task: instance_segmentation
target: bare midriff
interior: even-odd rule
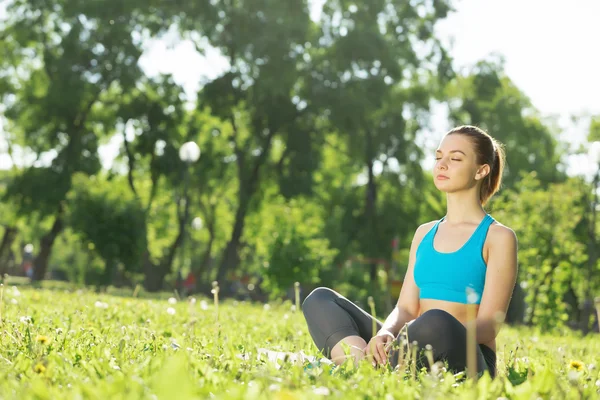
[[[467,305],[459,303],[447,301],[430,299],[420,299],[420,305],[419,316],[428,311],[434,309],[439,309],[447,312],[453,316],[459,321],[466,327],[467,319]],[[485,345],[494,351],[496,351],[496,344],[494,340],[484,343],[480,343]],[[477,312],[479,307],[477,305]]]

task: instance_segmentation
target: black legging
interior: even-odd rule
[[[353,303],[333,290],[324,287],[320,287],[312,291],[303,302],[303,312],[308,325],[308,329],[317,347],[327,358],[331,358],[331,349],[342,339],[349,336],[360,336],[368,343],[373,335],[373,317]],[[432,346],[434,362],[441,361],[447,361],[450,370],[456,372],[464,371],[466,367],[466,329],[459,321],[446,311],[434,309],[424,313],[407,326],[409,343],[416,341],[419,348],[424,348],[428,343]],[[479,374],[488,369],[491,376],[495,377],[496,367],[496,356],[494,351],[481,343],[477,349],[477,361]],[[430,367],[423,352],[419,352],[417,360],[417,368]],[[398,362],[397,357],[390,357],[390,363],[394,368]],[[381,329],[382,323],[375,319],[377,330]]]

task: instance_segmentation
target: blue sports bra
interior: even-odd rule
[[[483,255],[483,248],[489,227],[495,220],[487,213],[472,235],[460,249],[454,252],[444,253],[436,251],[433,244],[439,225],[446,217],[438,221],[423,238],[417,249],[414,270],[414,280],[420,291],[420,298],[442,300],[467,304],[468,303],[480,304],[483,292],[487,267]]]

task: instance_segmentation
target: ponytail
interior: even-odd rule
[[[485,177],[481,187],[480,198],[481,204],[485,205],[494,194],[500,189],[505,162],[505,153],[503,148],[499,142],[492,138],[491,138],[493,145],[493,160],[490,166],[491,169],[489,174]]]

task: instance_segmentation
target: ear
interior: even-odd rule
[[[485,178],[491,171],[491,169],[489,165],[487,164],[485,164],[478,168],[475,178],[477,180],[481,180]]]

